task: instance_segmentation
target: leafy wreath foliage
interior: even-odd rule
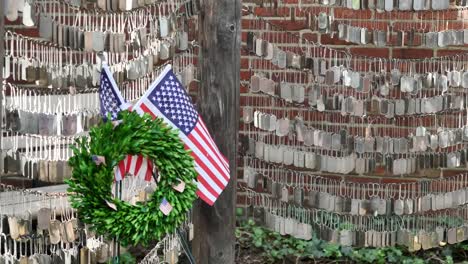
[[[103,123],[90,131],[89,139],[81,138],[77,140],[77,147],[73,148],[74,155],[68,162],[73,169],[72,178],[68,180],[71,205],[77,210],[82,221],[90,225],[98,233],[110,238],[116,238],[124,245],[132,244],[136,245],[140,243],[145,244],[175,230],[186,219],[186,214],[190,209],[195,198],[196,185],[193,181],[196,177],[193,159],[180,140],[177,131],[168,126],[160,119],[153,120],[149,115],[140,116],[134,112],[123,111],[119,115],[119,119],[123,121],[116,126],[110,122]],[[111,190],[114,179],[114,168],[128,154],[134,155],[140,154],[153,161],[159,172],[160,177],[155,191],[147,203],[138,203],[134,206],[126,202],[112,197]],[[166,217],[159,208],[164,197],[174,208]],[[92,159],[92,155],[105,156],[105,164],[96,165]],[[181,193],[172,188],[181,181],[185,181],[185,190]],[[116,210],[112,209],[107,202],[114,203]]]

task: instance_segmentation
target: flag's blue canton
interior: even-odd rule
[[[150,101],[159,109],[159,111],[163,114],[180,130],[187,135],[193,130],[196,125],[198,117],[198,114],[190,100],[182,84],[178,80],[171,70],[165,76],[149,96]]]
[[[118,113],[120,110],[120,106],[122,103],[114,90],[119,88],[115,87],[112,87],[112,84],[104,68],[101,73],[100,84],[100,89],[99,93],[100,99],[101,113],[105,119],[109,115],[107,114],[111,113],[111,119],[114,120],[117,118]]]

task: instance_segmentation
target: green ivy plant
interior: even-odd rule
[[[256,225],[251,219],[242,223],[236,230],[236,236],[240,247],[246,249],[253,247],[261,253],[266,263],[278,263],[287,258],[292,258],[298,260],[311,260],[311,263],[380,263],[420,264],[429,263],[444,263],[451,264],[455,262],[460,263],[468,258],[468,243],[462,243],[445,247],[443,248],[411,253],[399,247],[375,248],[364,248],[358,249],[332,244],[314,237],[308,241],[302,240],[289,236],[283,236],[277,233]]]

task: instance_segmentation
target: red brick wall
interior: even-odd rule
[[[364,56],[383,58],[418,59],[445,56],[464,53],[468,53],[468,45],[433,49],[422,46],[404,47],[391,46],[387,47],[377,47],[371,44],[365,46],[352,44],[339,40],[337,34],[333,37],[327,34],[322,34],[307,27],[307,13],[317,14],[321,12],[334,13],[335,20],[344,21],[352,25],[367,27],[371,29],[377,28],[385,29],[387,24],[392,20],[396,29],[408,29],[412,28],[423,29],[436,28],[437,24],[433,20],[438,18],[430,12],[391,12],[379,13],[374,10],[366,10],[356,11],[339,7],[324,7],[312,0],[284,0],[277,8],[270,6],[268,1],[244,1],[245,9],[249,8],[255,15],[251,15],[245,10],[242,22],[242,33],[243,47],[246,47],[247,32],[251,31],[258,32],[259,28],[265,32],[270,32],[263,35],[270,41],[274,43],[284,50],[293,50],[300,53],[299,43],[301,39],[290,37],[290,33],[295,34],[303,39],[324,45],[337,50],[345,50],[357,57]],[[249,70],[249,65],[255,65],[259,63],[265,63],[258,68],[271,67],[269,62],[265,62],[254,54],[250,54],[244,49],[241,53],[241,118],[244,107],[252,104],[261,102],[263,109],[277,110],[282,109],[280,105],[272,106],[272,101],[267,95],[249,93],[249,80],[254,71]],[[443,23],[439,23],[441,28],[456,29],[468,28],[463,19],[468,19],[468,12],[452,11],[439,12],[439,19],[444,19]],[[343,179],[359,182],[397,182],[418,180],[427,175],[416,175],[411,177],[372,175],[364,176],[344,175]],[[255,130],[252,125],[245,125],[241,119],[240,124],[240,138],[245,137],[248,129]],[[243,172],[243,159],[241,154],[239,161],[238,176],[240,185],[244,185]],[[316,125],[321,121],[331,117],[315,112],[311,112]],[[260,17],[274,25],[278,25],[277,29],[264,30],[266,25],[260,22],[256,16]],[[245,193],[239,187],[238,194],[238,202],[239,206],[245,205]],[[444,176],[453,175],[464,170],[460,169],[456,171],[444,171]],[[388,124],[372,124],[376,127],[388,130]],[[440,171],[435,171],[430,173],[432,178],[440,175]],[[421,35],[417,33],[415,43],[421,43]],[[290,114],[290,118],[295,116],[294,108]],[[403,123],[411,122],[409,119]],[[273,67],[273,72],[278,68]]]

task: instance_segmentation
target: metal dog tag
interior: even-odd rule
[[[399,0],[398,2],[398,6],[399,10],[406,11],[408,11],[412,9],[413,4],[413,0]]]
[[[449,8],[450,1],[448,0],[439,0],[435,1],[433,0],[432,3],[432,9],[437,10],[444,10]]]
[[[393,11],[394,7],[394,0],[385,0],[385,11],[389,12]]]
[[[47,16],[44,14],[40,14],[39,25],[39,36],[50,41],[52,40],[52,26],[53,22],[52,18]]]

